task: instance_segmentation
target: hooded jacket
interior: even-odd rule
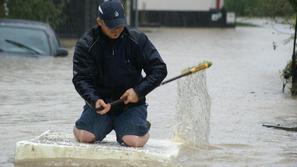
[[[98,26],[94,26],[82,36],[76,44],[73,60],[73,83],[76,90],[85,101],[94,109],[97,99],[110,99],[117,100],[128,88],[133,88],[137,94],[141,99],[139,103],[143,103],[145,100],[145,96],[160,84],[167,74],[167,70],[166,65],[153,45],[144,33],[126,27],[120,37],[116,40],[111,40],[106,37]],[[145,72],[145,76],[142,76],[142,70]]]

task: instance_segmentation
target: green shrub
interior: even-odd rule
[[[291,3],[293,3],[297,1],[295,0],[247,0],[225,0],[225,6],[227,10],[236,12],[237,15],[242,16],[270,17],[285,16],[290,16],[294,14],[294,11]]]
[[[284,80],[283,87],[283,93],[284,91],[286,86],[288,86],[288,87],[290,90],[292,95],[295,96],[297,95],[297,83],[292,83],[293,72],[292,69],[292,61],[290,61],[283,70],[282,72],[282,76]],[[290,83],[289,85],[287,84]]]
[[[45,22],[50,24],[51,26],[56,27],[63,22],[64,19],[62,13],[62,9],[64,5],[64,4],[62,0],[58,1],[48,0],[7,0],[8,14],[7,18],[24,19],[39,21]]]

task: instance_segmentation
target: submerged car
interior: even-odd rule
[[[60,57],[68,55],[68,51],[60,46],[60,42],[52,28],[47,24],[40,22],[24,20],[8,19],[0,19],[0,54],[11,55],[21,55],[44,56],[51,56]]]

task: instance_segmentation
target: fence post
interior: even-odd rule
[[[5,4],[4,0],[0,0],[0,18],[3,18],[5,15],[5,10],[4,6]]]

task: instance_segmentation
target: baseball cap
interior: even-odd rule
[[[126,18],[124,12],[124,8],[122,4],[119,0],[106,0],[98,6],[98,17],[102,19],[109,28],[114,28],[118,26],[124,26],[128,23],[126,23]]]

